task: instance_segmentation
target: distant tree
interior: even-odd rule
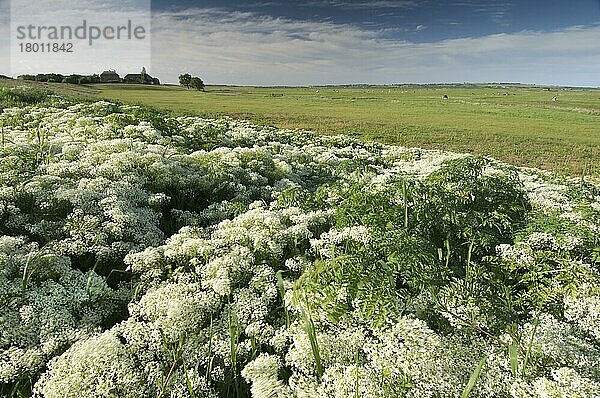
[[[188,73],[187,73],[179,76],[179,81],[180,85],[186,87],[188,90],[190,87],[192,76]]]
[[[151,79],[147,73],[145,67],[142,67],[141,73],[140,76],[140,83],[145,84],[149,84],[151,83]]]
[[[60,83],[80,84],[99,83],[101,80],[99,74],[87,75],[72,74],[67,76],[60,74],[45,74],[29,75],[19,75],[17,79],[24,80],[28,80],[41,82]]]
[[[194,89],[201,91],[204,91],[205,85],[204,87],[204,82],[198,77],[192,77],[190,82],[190,86],[193,90]]]
[[[82,77],[82,76],[74,74],[64,78],[62,82],[64,83],[75,84],[80,84],[80,80]]]
[[[61,83],[65,77],[64,75],[51,73],[46,75],[47,79],[48,82],[55,83]]]

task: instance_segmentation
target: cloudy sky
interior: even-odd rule
[[[154,0],[152,4],[152,61],[147,70],[167,82],[175,82],[182,71],[199,75],[209,84],[290,85],[357,83],[500,82],[517,82],[565,85],[600,86],[600,0],[559,1],[555,0],[424,0],[322,0],[288,1],[276,0],[204,1],[186,0],[177,2]],[[9,34],[6,7],[8,0],[0,0],[0,55]],[[98,63],[90,59],[86,67],[79,65],[85,72],[96,71]],[[0,66],[0,74],[10,69],[6,60]],[[121,60],[103,60],[121,65]]]

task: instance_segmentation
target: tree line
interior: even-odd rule
[[[48,74],[38,74],[34,75],[26,74],[18,76],[18,79],[22,80],[42,82],[59,83],[81,84],[100,83],[101,81],[99,74],[87,75],[82,75],[74,74],[66,76],[61,74],[50,73]]]

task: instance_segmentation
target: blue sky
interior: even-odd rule
[[[312,0],[302,1],[256,0],[224,1],[206,0],[200,1],[186,0],[177,2],[154,0],[152,4],[152,63],[146,68],[166,82],[176,82],[179,73],[187,72],[201,76],[207,83],[261,85],[290,85],[368,83],[378,84],[448,82],[516,82],[600,87],[600,0],[557,1],[553,0],[456,0],[442,1],[395,0]],[[0,0],[0,50],[2,46],[2,5],[9,0]],[[98,64],[90,63],[89,69],[98,68]],[[95,0],[95,6],[103,0]]]
[[[517,32],[528,30],[535,31],[550,31],[575,26],[600,24],[600,0],[576,0],[571,2],[552,0],[455,0],[438,1],[428,0],[423,1],[415,0],[317,0],[295,1],[251,0],[227,1],[205,0],[198,1],[190,0],[176,2],[157,0],[151,3],[155,11],[172,10],[183,10],[196,7],[207,8],[218,8],[232,12],[240,11],[301,21],[328,21],[341,24],[350,24],[366,29],[382,32],[391,39],[406,40],[417,42],[432,42],[447,39],[466,37],[479,37],[493,34]]]

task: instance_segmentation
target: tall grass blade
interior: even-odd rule
[[[468,383],[461,395],[461,398],[468,398],[480,376],[484,365],[488,357],[484,356],[479,362],[477,366],[472,373]]]
[[[404,180],[402,186],[403,195],[404,209],[404,229],[408,228],[408,198],[407,185],[406,180]]]
[[[360,362],[360,349],[361,348],[357,347],[356,354],[356,369],[355,388],[355,398],[359,398],[360,397],[359,392],[360,370],[359,372]]]
[[[321,361],[320,352],[314,325],[313,321],[309,314],[303,312],[304,323],[304,327],[307,334],[309,338],[311,344],[311,348],[315,361],[317,373],[318,378],[320,379],[324,372],[323,366]]]
[[[205,377],[206,381],[209,381],[212,370],[213,365],[214,357],[212,350],[214,334],[213,329],[213,322],[212,313],[210,319],[209,333],[208,352],[207,357],[211,359],[209,359],[209,363],[206,370],[206,374]]]
[[[538,314],[534,322],[534,326],[526,352],[522,370],[522,376],[525,377],[528,363],[530,357],[531,349],[532,348],[536,333],[538,325],[539,325],[539,314]]]
[[[509,356],[512,374],[514,378],[516,378],[518,374],[518,351],[517,346],[513,343],[508,346]]]
[[[444,244],[445,242],[446,254],[446,259],[445,263],[446,269],[449,265],[450,257],[451,252],[450,249],[450,243],[448,238],[446,238]]]
[[[239,327],[238,320],[235,313],[233,312],[230,304],[228,307],[228,325],[230,337],[230,358],[232,375],[233,379],[233,383],[236,397],[240,396],[239,382],[238,377],[238,362],[237,364],[238,356],[239,332]]]
[[[184,360],[183,365],[186,381],[186,386],[191,398],[196,398],[196,394],[195,394],[191,380],[190,381],[188,370]]]

